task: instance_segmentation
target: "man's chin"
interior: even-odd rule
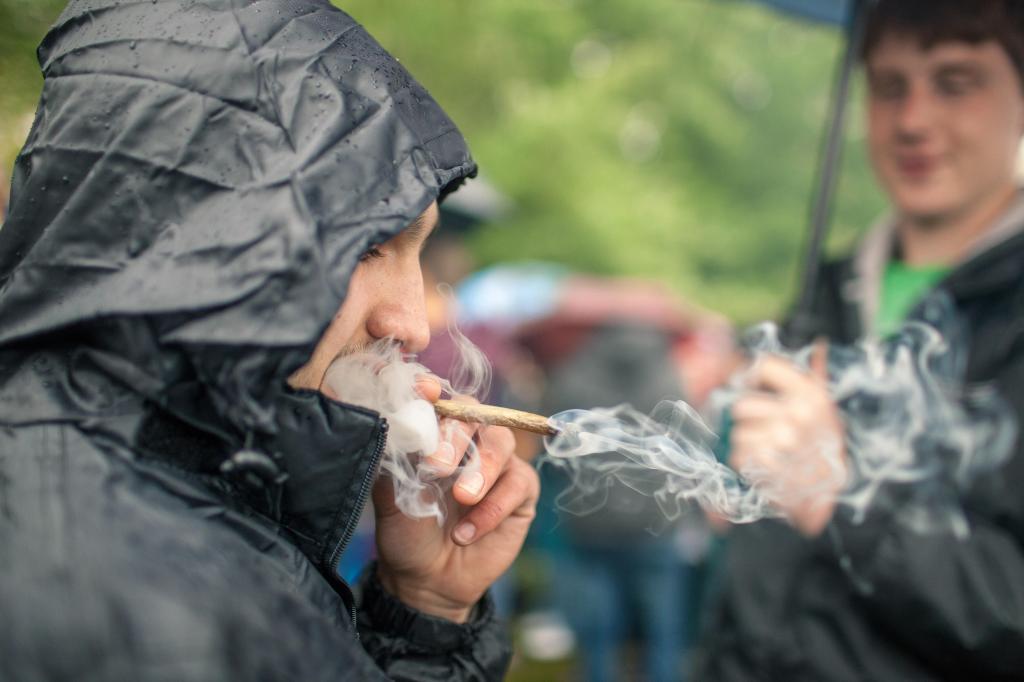
[[[908,191],[902,192],[895,196],[894,201],[897,211],[902,219],[921,229],[938,229],[952,221],[959,211],[956,203],[950,201],[949,193],[932,190],[925,191]]]

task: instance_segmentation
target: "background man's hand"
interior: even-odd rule
[[[479,469],[463,471],[445,500],[448,514],[442,527],[433,518],[415,519],[407,517],[395,506],[392,481],[383,477],[374,487],[379,579],[386,590],[406,604],[423,612],[458,622],[465,622],[473,606],[493,582],[507,569],[519,552],[534,514],[539,491],[539,479],[532,467],[514,455],[515,439],[508,428],[475,425],[444,419],[440,423],[442,435],[454,431],[453,447],[445,442],[426,460],[443,478],[455,471],[470,441],[475,442],[480,456]],[[436,400],[439,394],[421,385],[420,392],[429,400]]]
[[[735,424],[731,437],[731,465],[753,483],[760,486],[801,532],[809,536],[818,535],[831,519],[838,495],[846,483],[847,474],[843,424],[838,409],[827,391],[826,362],[827,347],[821,343],[813,352],[810,373],[784,359],[776,357],[762,358],[751,370],[748,381],[749,389],[733,406],[732,414]]]

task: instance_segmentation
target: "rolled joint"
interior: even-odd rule
[[[450,400],[439,400],[433,405],[437,416],[449,418],[464,422],[500,426],[521,430],[548,436],[555,436],[560,432],[558,428],[552,425],[547,417],[519,410],[489,405],[457,402]]]

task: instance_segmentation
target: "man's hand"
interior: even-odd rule
[[[807,536],[818,536],[831,519],[838,495],[846,483],[847,474],[843,427],[839,411],[827,392],[826,345],[820,344],[813,351],[810,373],[777,356],[762,358],[751,370],[748,391],[731,407],[735,425],[731,437],[731,465],[753,483],[760,486],[796,527]]]
[[[480,461],[479,469],[462,472],[447,496],[447,520],[440,528],[434,518],[416,519],[407,517],[395,506],[392,481],[383,477],[374,487],[379,580],[385,589],[404,603],[423,612],[458,622],[465,622],[473,606],[493,582],[507,569],[519,552],[534,514],[539,491],[539,479],[532,466],[514,456],[515,438],[508,428],[467,424],[445,419],[440,424],[442,434],[453,434],[454,438],[443,438],[439,450],[425,459],[443,477],[453,474],[471,441],[476,443]],[[427,400],[436,400],[439,395],[428,383],[417,386]]]

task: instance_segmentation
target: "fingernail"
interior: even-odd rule
[[[484,484],[484,476],[479,472],[469,472],[461,477],[458,484],[461,488],[470,494],[475,496],[481,491]]]
[[[452,466],[455,464],[455,451],[453,445],[447,442],[442,442],[432,457],[445,465]]]
[[[457,542],[466,544],[472,541],[476,533],[476,528],[474,524],[470,522],[464,522],[454,530],[454,536]]]

